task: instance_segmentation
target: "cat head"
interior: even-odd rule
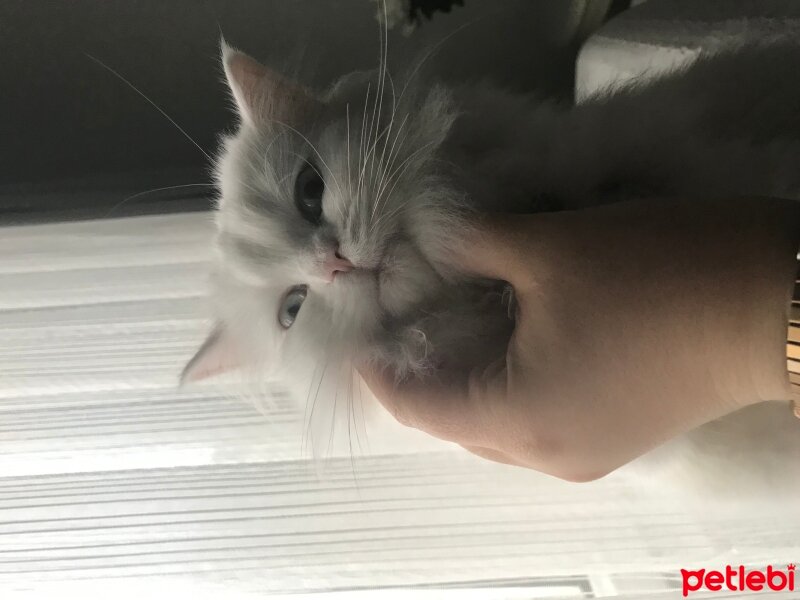
[[[217,229],[211,291],[218,324],[184,371],[184,380],[194,380],[239,366],[250,366],[263,373],[308,384],[323,369],[354,359],[371,359],[391,345],[410,362],[419,359],[419,351],[405,347],[397,329],[440,293],[448,281],[447,253],[462,199],[448,181],[440,151],[455,117],[452,101],[444,87],[423,87],[413,82],[396,87],[386,71],[349,74],[321,94],[223,44],[222,63],[240,121],[236,132],[224,139],[215,171],[220,193],[216,216]]]

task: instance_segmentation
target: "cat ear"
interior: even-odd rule
[[[288,79],[245,54],[229,46],[222,39],[221,43],[222,59],[227,81],[243,121],[251,125],[261,125],[274,121],[280,121],[291,125],[313,110],[319,103],[306,88]]]
[[[180,377],[180,384],[197,381],[218,375],[239,368],[242,364],[238,347],[222,325],[217,325],[209,335],[194,356],[185,366]]]

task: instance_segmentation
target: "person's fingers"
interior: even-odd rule
[[[464,445],[482,445],[495,426],[491,421],[493,413],[489,408],[493,402],[496,407],[502,405],[504,399],[490,397],[498,386],[490,382],[478,381],[474,378],[460,380],[454,377],[452,381],[445,381],[434,376],[423,379],[412,377],[398,382],[394,373],[389,370],[363,366],[359,371],[367,386],[381,403],[401,424],[422,430],[436,437]]]
[[[510,456],[500,451],[494,449],[477,446],[472,446],[464,445],[462,447],[471,453],[487,460],[508,465],[525,467],[526,465]]]
[[[510,216],[504,215],[483,218],[474,224],[455,251],[453,259],[460,268],[473,275],[497,280],[506,281],[512,285],[518,293],[528,287],[534,278],[528,240],[534,234],[530,227],[531,218],[523,215]]]

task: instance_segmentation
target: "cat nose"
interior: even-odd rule
[[[332,253],[327,255],[322,264],[323,272],[325,279],[329,282],[333,281],[337,273],[343,273],[351,271],[355,269],[355,266],[337,250]]]

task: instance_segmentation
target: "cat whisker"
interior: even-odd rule
[[[353,193],[352,186],[351,157],[350,138],[350,104],[346,103],[346,127],[347,131],[346,138],[347,165],[348,187],[348,192],[351,198]]]
[[[371,166],[374,167],[374,160],[375,150],[376,146],[373,144],[368,147],[368,152],[361,167],[360,177],[359,178],[362,183],[362,187],[366,183],[367,179],[367,168]],[[370,170],[370,178],[374,178],[374,168]],[[364,196],[364,200],[366,201],[367,196]]]
[[[357,490],[359,489],[357,473],[356,472],[355,461],[353,449],[353,445],[351,421],[351,417],[353,416],[352,405],[352,372],[350,375],[350,383],[346,397],[347,401],[347,427],[348,445],[351,469],[355,486]]]
[[[374,175],[376,147],[379,139],[378,135],[385,91],[385,85],[387,69],[388,51],[388,19],[386,1],[382,1],[384,16],[384,22],[379,25],[379,41],[380,45],[379,50],[379,92],[376,96],[377,118],[376,120],[375,107],[373,109],[373,118],[375,133],[373,142],[371,174]]]
[[[392,90],[392,110],[389,125],[388,125],[383,149],[378,167],[380,172],[383,165],[383,160],[388,139],[393,125],[394,117],[396,113],[396,98],[394,82],[388,70],[388,17],[386,0],[383,0],[383,10],[384,14],[383,31],[383,56],[382,65],[378,64],[381,71],[381,105],[378,112],[378,123],[380,120],[381,110],[385,93],[386,80],[389,79]],[[377,145],[378,140],[376,136],[375,145]]]
[[[333,409],[331,412],[331,428],[328,439],[328,456],[332,454],[333,445],[335,440],[338,408],[339,384],[341,373],[344,363],[340,361],[337,365],[336,376],[337,374],[336,383],[334,389]],[[352,459],[352,449],[351,447],[350,452]]]
[[[328,435],[327,446],[325,456],[331,457],[333,453],[333,443],[336,430],[336,413],[338,406],[338,387],[334,386],[333,403],[333,407],[331,411],[330,426],[330,431]]]
[[[280,134],[274,135],[267,146],[260,154],[263,154],[264,158],[263,170],[266,178],[269,176],[270,172],[274,173],[274,169],[270,166],[268,160],[271,149],[278,140],[285,133],[281,132]]]
[[[380,202],[386,203],[391,196],[392,193],[410,165],[412,160],[419,154],[434,144],[433,142],[425,144],[413,152],[407,157],[403,161],[392,173],[389,177],[389,181],[395,180],[390,190],[383,198],[380,197],[376,199],[376,204]]]
[[[357,190],[356,197],[361,198],[363,179],[363,168],[365,148],[364,147],[366,120],[366,115],[370,92],[371,82],[368,82],[366,91],[364,107],[362,114],[362,119],[359,146],[359,157],[358,166],[360,174],[357,184]]]
[[[275,169],[269,166],[267,161],[268,153],[273,144],[277,142],[279,136],[275,136],[265,150],[260,150],[254,141],[250,145],[253,150],[250,154],[253,156],[257,156],[264,155],[264,160],[262,172],[265,180],[267,181],[271,181],[275,179]],[[234,179],[243,187],[248,189],[258,196],[264,193],[259,189],[239,178]],[[254,171],[259,171],[254,163],[252,167]]]
[[[380,184],[378,186],[378,191],[373,209],[373,217],[381,198],[383,192],[389,184],[390,180],[387,176],[388,170],[392,168],[395,160],[400,151],[407,136],[405,133],[400,145],[397,148],[397,154],[394,154],[395,146],[406,123],[409,115],[407,113],[398,129],[390,150],[388,159],[381,176]]]
[[[392,91],[392,107],[391,114],[386,134],[379,164],[379,174],[383,175],[385,171],[384,166],[385,168],[384,162],[386,150],[394,123],[396,114],[396,103],[395,88],[393,79],[388,71],[386,73],[390,83]]]
[[[314,415],[320,392],[330,365],[330,357],[333,356],[330,345],[331,345],[333,333],[333,327],[328,332],[322,344],[324,351],[323,355],[326,359],[322,367],[322,371],[317,381],[313,399],[310,403],[310,410],[307,411],[308,416],[305,439],[310,440],[312,449],[316,446],[313,437]],[[311,395],[311,389],[314,388],[314,381],[319,367],[315,367],[314,374],[312,377],[306,401],[306,409],[308,409]],[[328,443],[328,451],[330,451],[330,444],[332,443],[335,432],[332,429]],[[335,407],[333,413],[335,416]]]
[[[213,161],[212,157],[176,122],[162,109],[152,100],[127,79],[115,70],[97,58],[87,53],[84,53],[88,58],[102,67],[114,75],[149,103],[161,114],[187,139],[204,155],[207,160]]]
[[[480,19],[473,19],[475,20],[463,24],[435,44],[423,57],[408,76],[397,102],[402,99],[409,85],[425,63],[448,41],[457,34],[467,27],[476,23]]]
[[[405,204],[400,204],[389,211],[379,216],[378,219],[371,222],[371,226],[375,229],[378,230],[386,224],[388,224],[391,230],[385,233],[391,234],[392,219],[403,212],[405,209]]]
[[[367,144],[365,148],[366,153],[363,168],[365,169],[370,162],[370,158],[372,154],[373,145],[369,142],[373,137],[373,130],[375,126],[376,113],[380,99],[382,99],[382,86],[381,82],[382,76],[382,72],[381,68],[382,62],[383,42],[382,38],[383,30],[379,26],[379,73],[375,96],[373,102],[372,113],[368,130],[367,131]],[[366,113],[365,118],[366,121]]]
[[[151,189],[136,193],[123,199],[123,200],[111,207],[105,215],[105,219],[109,217],[117,210],[131,200],[142,196],[161,191],[193,187],[215,187],[215,184],[211,183],[190,183],[188,184],[184,184],[160,187]]]
[[[374,156],[376,152],[377,146],[377,142],[371,146],[369,157],[373,158],[372,162],[374,166]],[[388,140],[388,128],[383,129],[377,139],[378,143],[382,137],[386,136]],[[366,161],[362,167],[362,176],[364,175],[367,167],[367,163]],[[382,177],[382,173],[380,171],[378,174],[378,180],[376,183],[376,187],[380,180],[380,177]],[[370,174],[371,178],[375,179],[374,169],[372,169]]]
[[[384,58],[382,64],[379,77],[380,101],[376,98],[372,119],[368,133],[371,137],[374,126],[375,133],[372,143],[367,146],[367,153],[364,157],[360,157],[360,167],[359,182],[363,184],[368,166],[370,169],[370,177],[375,178],[377,147],[381,138],[385,138],[380,160],[377,165],[378,173],[378,184],[385,173],[384,160],[385,152],[395,119],[396,111],[396,98],[394,82],[389,73]],[[387,77],[389,78],[393,98],[391,118],[386,128],[380,129],[380,119],[385,91],[385,82]],[[377,107],[377,121],[375,109]]]
[[[358,424],[356,421],[354,391],[354,382],[360,377],[351,359],[345,366],[344,371],[348,378],[347,403],[348,446],[350,455],[351,471],[353,475],[353,479],[356,489],[360,491],[355,458],[355,454],[353,450],[353,433],[354,431],[359,456],[363,455],[363,449],[361,443]]]
[[[387,70],[392,91],[392,112],[388,128],[388,132],[385,139],[380,162],[380,169],[378,185],[377,184],[379,198],[381,191],[385,186],[386,176],[394,161],[393,152],[408,117],[407,112],[403,120],[395,135],[389,152],[389,156],[385,158],[385,154],[388,143],[389,137],[393,128],[397,112],[397,100],[396,91],[393,79]],[[398,154],[407,136],[405,134],[400,144],[397,148]],[[377,203],[373,205],[373,218],[375,207]]]
[[[359,385],[355,386],[358,393],[356,394],[358,398],[358,406],[360,410],[361,420],[361,428],[364,433],[366,452],[369,454],[370,450],[368,432],[366,426],[366,420],[364,415],[364,411],[362,390],[363,380],[360,375],[356,374],[356,380]],[[356,422],[356,429],[358,432],[358,425]],[[359,439],[359,448],[361,447]]]
[[[375,185],[378,192],[375,196],[380,197],[380,191],[386,186],[386,175],[393,162],[392,154],[396,143],[408,117],[407,113],[394,138],[388,159],[385,154],[388,142],[395,119],[395,107],[393,107],[392,115],[389,123],[382,136],[384,136],[384,143],[378,170],[378,176]],[[372,215],[373,217],[378,203],[373,203]],[[402,145],[402,142],[400,147],[398,147],[398,153]]]
[[[242,180],[237,178],[236,180],[239,184],[253,192],[258,195],[259,195],[263,192],[262,191]]]
[[[361,194],[366,173],[369,166],[371,178],[375,176],[375,160],[377,152],[377,146],[382,136],[386,135],[388,141],[388,133],[391,129],[391,121],[387,128],[382,131],[380,129],[380,121],[385,91],[385,84],[388,73],[388,14],[385,0],[383,4],[384,19],[379,28],[379,72],[378,87],[373,104],[373,110],[369,128],[367,132],[367,139],[372,138],[372,144],[367,143],[364,156],[360,151],[359,160],[360,171],[359,176],[358,200],[363,202],[366,198]],[[364,135],[364,128],[366,124],[366,108],[368,104],[369,82],[367,92],[367,98],[365,102],[364,117],[362,124],[362,142]],[[396,104],[394,86],[392,81],[393,105],[393,117]],[[380,171],[382,161],[377,165]]]
[[[283,185],[286,181],[293,178],[295,174],[290,172],[281,178],[276,182],[280,185]]]
[[[307,444],[311,438],[312,429],[313,407],[310,402],[311,394],[317,375],[319,369],[319,365],[316,365],[310,378],[304,406],[304,410],[303,421],[304,425],[303,432],[301,436],[301,453],[305,453],[307,449]],[[310,351],[313,342],[309,339],[300,347],[298,354],[304,353]],[[331,334],[329,330],[328,335],[323,342],[322,346],[326,347]],[[313,440],[310,442],[313,444]]]
[[[315,367],[313,375],[309,382],[309,388],[307,394],[305,406],[304,417],[305,428],[301,440],[301,452],[305,453],[307,449],[307,443],[311,444],[313,455],[313,447],[314,443],[312,437],[313,420],[318,392],[325,374],[325,370],[327,366],[327,361],[323,366],[322,373],[317,384],[316,391],[313,402],[311,402],[311,392],[314,387],[314,383],[316,379],[316,375],[319,367]]]

